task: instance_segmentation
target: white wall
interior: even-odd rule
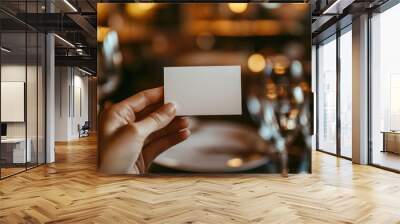
[[[88,78],[81,72],[75,68],[69,67],[56,67],[56,73],[55,71],[56,80],[55,87],[56,85],[55,98],[55,141],[67,141],[79,138],[78,125],[83,125],[85,121],[88,121]],[[80,105],[81,107],[81,113],[80,110]]]
[[[1,81],[18,81],[25,82],[25,72],[26,74],[25,68],[26,70],[25,65],[2,65],[1,68]],[[7,123],[7,137],[25,137],[25,123],[21,122],[17,122],[19,123]],[[7,108],[2,108],[0,109],[4,110]]]
[[[11,64],[1,65],[1,81],[11,81],[26,82],[25,78],[26,74],[26,68],[27,70],[28,78],[27,99],[27,103],[30,108],[28,112],[36,111],[37,101],[36,96],[36,80],[29,75],[33,74],[36,76],[36,66],[29,66],[25,67],[25,65]],[[25,137],[25,122],[14,122],[10,123],[7,123],[7,137]],[[36,113],[27,113],[28,127],[33,127],[36,131],[36,123],[37,117]],[[2,108],[2,110],[7,110],[7,108]],[[28,129],[28,137],[30,132]]]
[[[83,74],[79,72],[77,76],[76,71],[78,70],[75,70],[74,81],[73,83],[74,87],[73,95],[74,103],[73,114],[71,135],[75,137],[74,138],[78,137],[79,134],[77,129],[78,125],[83,125],[85,121],[88,121],[88,78],[81,75]]]
[[[68,120],[69,114],[69,105],[68,101],[70,100],[68,95],[69,89],[70,80],[69,73],[69,68],[65,67],[56,67],[55,70],[55,114],[54,112],[55,120],[55,141],[67,141],[69,137],[68,138],[69,128]]]

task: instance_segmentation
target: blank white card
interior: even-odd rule
[[[240,66],[192,66],[188,67],[164,67],[164,103],[175,103],[178,116],[187,115],[238,115],[242,114],[241,92],[241,73]]]

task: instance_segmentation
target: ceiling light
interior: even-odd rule
[[[78,71],[79,70],[84,73],[90,76],[94,75],[93,74],[85,70],[78,67]]]
[[[75,48],[75,45],[65,39],[60,36],[56,34],[53,35],[62,41],[69,46],[73,48]]]
[[[6,48],[2,47],[0,48],[2,52],[3,51],[7,53],[10,53],[12,51]]]
[[[78,10],[67,0],[63,0],[65,4],[67,4],[74,12],[78,12]]]
[[[326,15],[329,14],[342,14],[344,9],[348,7],[348,6],[354,2],[354,0],[337,0],[327,8],[324,10],[322,14]]]

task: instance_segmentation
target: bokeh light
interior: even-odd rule
[[[256,73],[259,72],[263,71],[266,65],[265,59],[263,55],[256,53],[254,54],[252,54],[248,59],[248,66],[249,70]]]
[[[261,104],[259,100],[254,96],[252,96],[248,98],[247,103],[249,112],[253,114],[257,114],[261,112]]]
[[[110,31],[109,27],[105,27],[99,26],[97,28],[97,41],[99,42],[103,42],[103,41],[105,37],[108,33]]]
[[[267,83],[265,88],[266,94],[267,99],[272,101],[276,99],[277,97],[277,89],[276,85],[272,82],[268,82],[270,83]]]
[[[298,86],[294,88],[293,91],[293,96],[296,102],[296,103],[300,104],[304,102],[304,97],[303,92],[301,88],[301,87]]]
[[[276,64],[274,68],[274,70],[275,74],[280,75],[284,75],[286,71],[286,69],[283,65],[279,64]]]
[[[233,159],[229,159],[226,164],[229,167],[238,167],[242,166],[243,162],[244,161],[240,158],[231,158]]]
[[[228,3],[228,6],[231,11],[235,13],[244,13],[242,12],[246,11],[247,7],[248,7],[248,3]]]
[[[206,32],[204,32],[198,35],[196,39],[196,43],[200,49],[205,50],[210,50],[214,46],[215,40],[214,36],[210,33]]]
[[[288,66],[289,66],[290,62],[288,58],[284,55],[279,55],[275,57],[274,58],[274,70],[275,74],[280,75],[284,75]]]
[[[269,9],[275,9],[280,7],[282,5],[279,3],[271,3],[265,2],[267,3],[261,3],[264,8]]]
[[[302,76],[303,72],[303,70],[301,62],[297,60],[294,60],[292,63],[290,68],[292,76],[295,78],[300,78]]]
[[[146,15],[150,10],[154,8],[155,4],[156,3],[147,2],[149,3],[134,3],[128,4],[126,5],[126,9],[127,13],[133,17],[140,17]]]

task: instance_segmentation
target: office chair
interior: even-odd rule
[[[89,135],[90,125],[89,121],[85,121],[85,123],[80,127],[79,123],[78,126],[79,138],[84,137],[90,136]]]

